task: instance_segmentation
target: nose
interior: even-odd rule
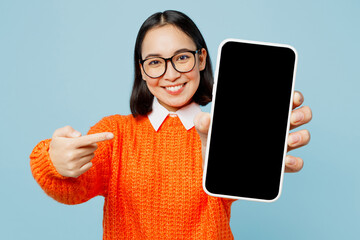
[[[180,77],[181,75],[173,66],[170,60],[168,60],[166,64],[167,64],[167,68],[165,74],[163,75],[164,79],[165,79],[169,81],[174,81]]]

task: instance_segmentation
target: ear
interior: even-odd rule
[[[205,48],[202,48],[199,54],[199,70],[202,71],[204,70],[206,66],[207,52]]]

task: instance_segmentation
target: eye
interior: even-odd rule
[[[178,56],[177,61],[183,61],[189,59],[189,55],[185,54]]]
[[[158,60],[152,60],[151,62],[150,60],[148,64],[151,65],[156,65],[160,64],[160,61]]]

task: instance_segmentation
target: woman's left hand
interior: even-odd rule
[[[295,91],[293,99],[293,109],[291,113],[290,122],[290,130],[294,129],[307,123],[311,121],[312,117],[312,112],[309,106],[304,106],[300,107],[304,101],[304,98],[301,92]],[[308,144],[310,140],[310,134],[308,130],[305,129],[294,132],[291,132],[288,137],[288,146],[287,150],[288,152]],[[297,172],[301,170],[303,166],[304,162],[300,157],[295,157],[287,154],[285,164],[285,172]]]
[[[291,113],[290,122],[290,130],[294,129],[307,123],[312,119],[312,111],[308,106],[304,106],[300,107],[303,103],[304,99],[303,95],[299,92],[295,91],[293,99],[293,109]],[[194,121],[195,127],[200,137],[202,146],[202,150],[203,162],[204,164],[204,158],[206,151],[206,147],[208,132],[210,124],[210,114],[202,112],[195,117]],[[308,130],[301,130],[294,132],[290,133],[288,137],[288,152],[308,144],[310,140],[310,134]],[[304,164],[303,161],[300,157],[295,157],[287,154],[285,164],[285,172],[297,172],[301,170]]]

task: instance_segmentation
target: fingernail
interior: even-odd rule
[[[302,121],[304,118],[304,114],[300,112],[294,112],[292,115],[293,122],[296,122],[294,123]]]
[[[109,139],[112,139],[114,137],[113,133],[109,133],[105,136]]]
[[[300,93],[296,92],[299,104],[301,104],[303,101],[303,97]]]
[[[296,163],[296,159],[292,157],[288,156],[286,159],[286,164],[289,165],[295,165]]]
[[[291,134],[290,137],[290,143],[293,144],[294,144],[300,141],[300,137],[299,134]]]

